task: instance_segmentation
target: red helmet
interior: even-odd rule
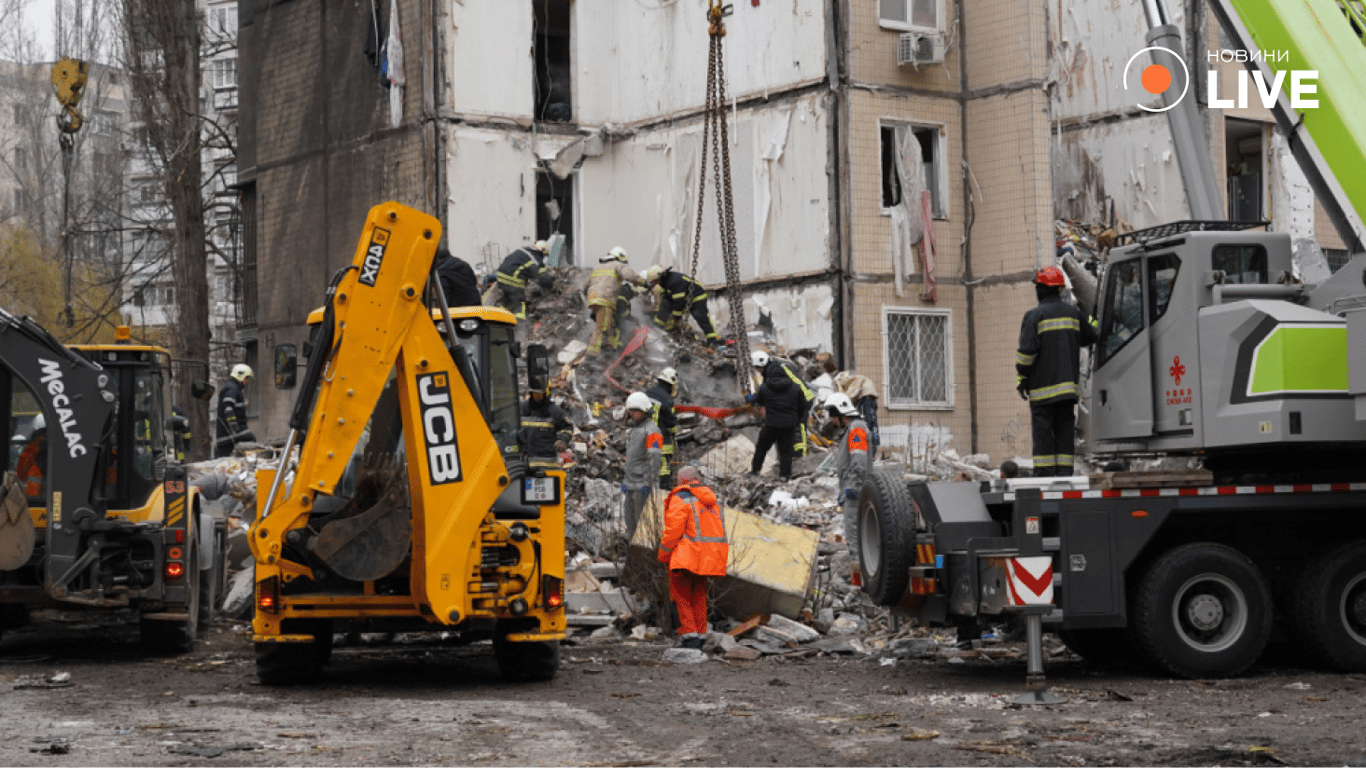
[[[1060,288],[1065,286],[1065,278],[1063,273],[1057,266],[1047,266],[1038,272],[1033,282],[1041,285]]]

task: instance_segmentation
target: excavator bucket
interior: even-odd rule
[[[342,577],[357,581],[371,581],[393,573],[409,555],[411,527],[411,511],[408,499],[408,482],[404,466],[390,455],[379,459],[369,459],[362,465],[356,486],[356,492],[349,504],[331,516],[310,544],[311,551]]]
[[[32,555],[36,544],[36,531],[18,475],[6,471],[0,484],[0,571],[15,570],[26,564]]]

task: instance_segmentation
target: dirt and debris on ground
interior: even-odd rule
[[[41,623],[5,633],[0,656],[0,688],[7,691],[0,733],[0,764],[26,766],[528,765],[1068,765],[1212,765],[1231,766],[1366,765],[1366,743],[1360,735],[1366,676],[1326,674],[1301,666],[1293,649],[1270,655],[1241,679],[1196,681],[1155,678],[1138,666],[1094,667],[1049,642],[1046,669],[1055,704],[1026,707],[1013,702],[1024,690],[1023,644],[1004,640],[982,641],[987,653],[967,657],[939,638],[874,632],[862,639],[881,648],[870,655],[826,651],[806,643],[786,654],[738,658],[712,652],[696,664],[665,661],[673,643],[664,638],[578,637],[563,645],[561,670],[551,682],[515,685],[501,681],[487,644],[459,645],[435,635],[400,636],[389,644],[341,643],[316,686],[274,689],[256,684],[249,626],[220,618],[192,654],[171,658],[148,657],[139,645],[136,626],[112,625],[73,634]],[[12,687],[20,678],[48,678],[63,671],[70,674],[67,688]]]

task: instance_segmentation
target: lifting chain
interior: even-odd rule
[[[741,393],[752,391],[749,360],[750,356],[744,319],[730,171],[723,44],[725,33],[724,18],[732,13],[734,7],[712,0],[708,12],[710,47],[705,108],[695,234],[693,239],[691,278],[684,307],[690,306],[696,285],[708,171],[709,153],[716,187],[719,232],[726,279],[726,295],[730,316],[730,329],[737,355],[736,376]]]

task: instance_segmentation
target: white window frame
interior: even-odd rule
[[[886,395],[885,403],[888,410],[953,410],[955,386],[954,382],[953,335],[952,311],[945,309],[925,309],[909,307],[884,307],[882,327],[883,376],[882,391]],[[910,399],[893,399],[891,385],[892,371],[889,344],[891,318],[893,315],[936,316],[944,318],[944,373],[945,401],[929,401]]]
[[[881,28],[903,31],[912,31],[937,33],[944,31],[945,0],[927,0],[934,4],[936,24],[932,26],[918,25],[911,21],[913,17],[912,8],[916,0],[901,0],[906,21],[884,18],[881,9],[883,0],[877,0],[878,23]]]
[[[890,118],[881,118],[878,123],[879,173],[878,200],[882,216],[891,216],[891,209],[882,205],[882,169],[883,129],[889,128],[906,127],[912,130],[925,129],[931,132],[932,151],[935,158],[934,166],[935,170],[934,178],[928,180],[928,184],[939,201],[940,209],[933,212],[933,219],[946,221],[950,219],[951,213],[946,156],[946,124],[939,123],[912,121]]]

